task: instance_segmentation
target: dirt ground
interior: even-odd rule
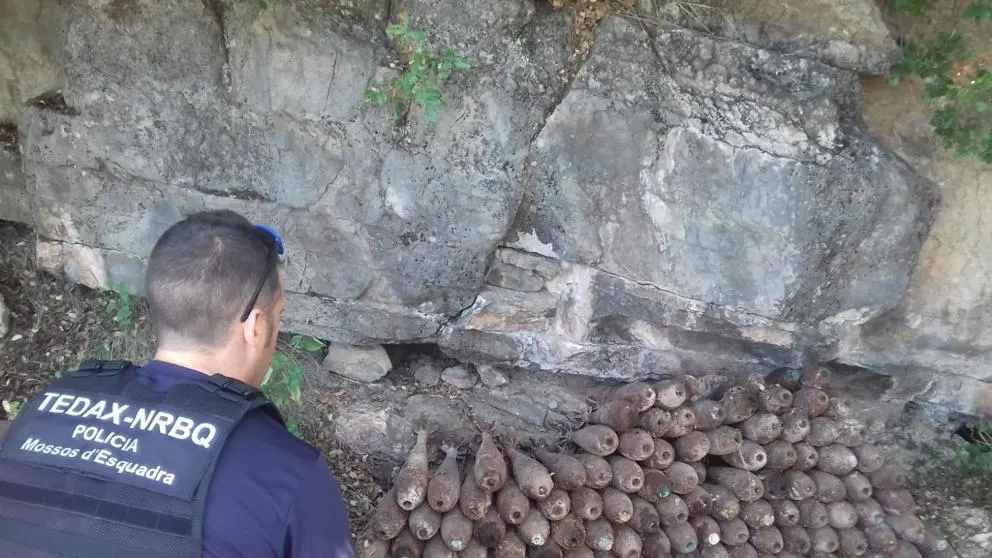
[[[34,235],[27,227],[0,221],[0,291],[12,313],[10,333],[0,340],[0,397],[8,406],[39,390],[54,375],[88,357],[125,358],[141,363],[152,355],[154,344],[140,300],[130,321],[116,322],[107,304],[116,298],[115,293],[94,291],[39,270],[34,265]],[[886,385],[855,374],[837,388],[841,392],[863,396],[860,414],[878,431],[877,442],[910,467],[913,492],[925,518],[946,536],[961,558],[986,558],[992,555],[992,476],[983,477],[963,470],[954,463],[955,446],[962,439],[953,433],[960,420],[934,409],[884,399]],[[363,530],[379,497],[383,494],[395,462],[344,447],[335,435],[335,421],[343,410],[334,402],[349,387],[345,381],[303,386],[304,397],[297,417],[302,438],[318,447],[325,455],[343,490],[354,532]],[[383,381],[362,387],[367,396],[355,404],[392,400],[366,391],[388,390],[410,400],[418,397],[460,398],[459,391],[442,383],[427,389],[418,385],[412,374],[396,372]],[[297,355],[309,378],[324,374],[313,356]]]
[[[74,366],[88,356],[98,357],[109,356],[139,360],[152,353],[152,343],[146,320],[139,304],[132,324],[127,327],[117,323],[106,309],[114,295],[96,292],[38,270],[34,264],[35,242],[33,234],[26,226],[0,221],[0,291],[11,313],[10,334],[0,341],[0,395],[7,401],[16,401],[37,390],[58,372]]]

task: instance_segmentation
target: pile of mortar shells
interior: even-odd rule
[[[566,449],[535,448],[527,452],[485,430],[470,456],[460,456],[458,449],[444,444],[442,460],[430,468],[427,448],[428,430],[422,428],[413,449],[376,507],[369,529],[355,542],[359,556],[364,558],[523,557],[716,558],[800,557],[931,558],[955,556],[949,545],[917,517],[918,508],[906,487],[906,471],[866,440],[866,425],[854,417],[845,399],[829,395],[830,370],[819,367],[740,378],[681,375],[623,384],[601,400],[581,428],[571,433]]]

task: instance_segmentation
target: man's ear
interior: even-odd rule
[[[264,346],[268,340],[268,330],[266,317],[262,311],[256,308],[251,311],[246,321],[241,324],[242,332],[245,343],[249,346],[257,347]]]

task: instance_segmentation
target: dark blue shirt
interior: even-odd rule
[[[274,419],[259,410],[246,417],[230,436],[221,454],[207,499],[204,523],[204,558],[354,558],[351,532],[340,488],[322,455],[314,448],[296,438]],[[177,383],[206,381],[207,376],[197,371],[161,361],[151,361],[137,373],[151,379],[156,386],[167,388]]]

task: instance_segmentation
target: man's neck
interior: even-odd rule
[[[247,379],[241,377],[241,366],[231,366],[229,359],[225,358],[218,354],[199,351],[186,351],[161,348],[154,355],[155,360],[177,365],[209,375],[220,374],[243,381]]]

